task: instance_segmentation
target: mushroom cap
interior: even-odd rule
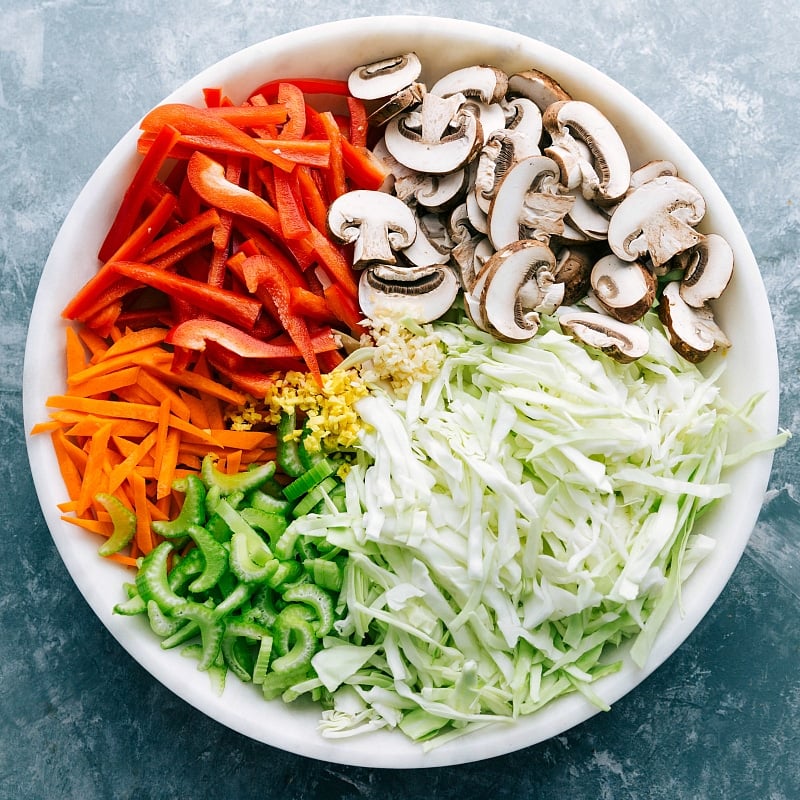
[[[704,198],[696,188],[686,180],[671,175],[667,175],[647,181],[627,195],[614,210],[611,216],[608,231],[608,242],[611,249],[622,260],[632,261],[649,254],[655,267],[667,262],[675,255],[696,245],[703,236],[694,228],[704,216],[706,207]]]
[[[591,272],[591,284],[594,294],[608,313],[623,322],[633,322],[642,317],[651,307],[655,299],[656,291],[656,278],[644,265],[637,261],[631,262],[623,261],[612,253],[600,258],[594,265]]]
[[[508,76],[503,70],[489,65],[476,65],[457,69],[441,77],[429,89],[430,93],[444,98],[459,93],[469,98],[476,98],[485,103],[496,103],[505,96],[508,86]]]
[[[632,323],[626,323],[604,314],[593,311],[565,311],[557,316],[562,329],[587,346],[597,349],[621,363],[629,363],[647,354],[649,350],[649,335],[645,329]]]
[[[519,240],[496,251],[486,262],[476,280],[480,285],[480,311],[484,329],[491,331],[497,337],[506,341],[526,341],[534,336],[539,326],[539,311],[551,312],[560,300],[559,294],[552,289],[554,282],[552,277],[555,266],[555,256],[550,248],[537,240]]]
[[[659,317],[667,332],[671,345],[682,357],[693,363],[698,363],[705,359],[711,352],[729,347],[731,342],[717,324],[709,307],[693,308],[684,301],[680,293],[680,285],[678,281],[671,281],[664,286],[658,309]]]
[[[365,100],[372,100],[388,97],[404,89],[414,83],[421,73],[422,65],[416,53],[410,52],[360,66],[353,70],[348,77],[348,87],[350,94],[357,98]]]
[[[574,150],[576,139],[589,147],[592,157],[591,164],[583,159],[581,163],[583,193],[586,197],[607,204],[613,204],[623,196],[629,187],[631,170],[629,157],[625,145],[616,129],[600,110],[586,101],[566,100],[551,104],[543,113],[543,126],[550,134],[554,149]]]
[[[583,299],[591,285],[590,277],[592,268],[596,259],[590,248],[578,246],[564,246],[557,254],[556,267],[554,273],[555,279],[564,284],[564,296],[562,301],[563,305],[571,305]]]
[[[363,270],[359,280],[359,303],[362,310],[368,317],[378,316],[385,309],[395,312],[401,310],[403,315],[411,318],[420,323],[430,322],[440,317],[452,306],[459,289],[458,280],[453,270],[448,267],[438,265],[423,267],[398,267],[382,264],[374,264]]]
[[[464,95],[454,95],[445,99],[428,92],[418,108],[404,112],[394,117],[387,123],[384,134],[386,148],[396,160],[408,167],[422,173],[437,174],[449,173],[465,166],[476,155],[483,143],[483,135],[479,120],[475,114],[464,108]]]
[[[354,267],[361,268],[372,262],[396,263],[395,251],[404,249],[412,243],[416,235],[417,225],[413,211],[400,199],[388,193],[371,190],[353,190],[338,197],[329,207],[327,219],[328,228],[332,236],[340,242],[354,245]]]
[[[727,287],[732,277],[734,266],[734,255],[730,244],[719,234],[711,233],[702,238],[694,247],[680,254],[677,258],[678,264],[684,268],[684,276],[680,284],[680,294],[684,301],[693,307],[702,308],[708,301],[718,298]]]

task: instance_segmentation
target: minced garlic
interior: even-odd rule
[[[360,366],[361,378],[367,383],[387,382],[399,398],[407,397],[413,382],[425,383],[433,379],[439,372],[444,359],[443,347],[439,338],[430,326],[413,325],[413,331],[401,317],[384,314],[365,322],[371,333],[363,335],[361,344],[372,351],[371,358]]]

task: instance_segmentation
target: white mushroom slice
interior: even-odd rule
[[[476,98],[485,103],[496,103],[505,96],[508,86],[508,77],[505,72],[492,66],[476,65],[455,70],[445,75],[434,83],[430,88],[430,93],[443,97],[447,97],[457,94],[462,94],[469,98]]]
[[[421,219],[416,217],[417,231],[413,243],[402,251],[403,256],[412,264],[419,267],[427,267],[437,265],[444,265],[449,262],[450,254],[449,250],[442,251],[429,239],[423,226]]]
[[[596,240],[602,240],[607,238],[610,217],[599,206],[588,200],[579,192],[569,192],[574,197],[574,201],[566,216],[566,220],[589,239]]]
[[[498,103],[487,104],[480,101],[472,100],[468,98],[463,107],[463,109],[476,115],[480,123],[483,137],[484,145],[492,135],[498,131],[505,129],[506,117],[503,107]]]
[[[631,169],[626,148],[618,132],[602,112],[593,105],[584,101],[571,100],[557,102],[549,106],[543,113],[543,126],[551,136],[553,149],[577,153],[575,142],[582,141],[591,151],[592,161],[581,160],[582,188],[585,197],[606,204],[613,204],[624,195],[629,185]],[[545,149],[545,154],[549,154],[549,149]]]
[[[432,211],[442,211],[451,207],[464,197],[468,183],[467,170],[463,168],[444,175],[419,175],[420,179],[413,193],[414,200],[422,206]]]
[[[365,100],[373,100],[390,96],[413,84],[419,77],[422,67],[418,56],[412,52],[381,60],[355,68],[348,77],[348,90],[352,96]]]
[[[423,84],[415,83],[402,89],[394,94],[384,103],[370,113],[368,119],[371,126],[380,127],[399,114],[412,109],[421,103],[425,93],[425,88]]]
[[[612,253],[598,260],[594,265],[591,272],[591,285],[595,295],[607,312],[622,322],[633,322],[639,319],[652,307],[656,292],[656,280],[654,275],[638,261],[632,262],[623,261]]]
[[[676,258],[677,265],[684,269],[684,275],[680,283],[680,294],[684,301],[693,307],[700,308],[710,301],[719,297],[727,287],[731,279],[734,267],[734,255],[730,244],[720,235],[713,233],[707,235],[691,249],[680,254]]]
[[[480,206],[478,200],[474,191],[468,191],[465,202],[469,221],[475,229],[477,231],[484,234],[488,234],[488,220],[487,213]]]
[[[429,92],[417,109],[400,114],[388,122],[384,134],[385,143],[388,150],[399,162],[416,171],[431,174],[446,174],[461,168],[476,155],[483,143],[481,126],[476,116],[463,108],[465,97],[461,95],[454,95],[445,99]]]
[[[678,281],[671,281],[664,286],[659,306],[659,317],[667,332],[671,345],[679,354],[692,363],[698,363],[704,359],[712,352],[730,347],[731,342],[717,324],[709,307],[693,308],[684,301],[680,294],[680,286]]]
[[[508,83],[508,93],[520,95],[533,101],[541,111],[556,102],[570,100],[571,97],[556,80],[541,71],[532,68],[510,75]]]
[[[486,262],[495,252],[488,238],[482,234],[476,233],[460,242],[453,249],[451,253],[452,259],[458,267],[459,279],[461,286],[465,293],[474,292],[477,278]],[[474,302],[479,303],[479,291]]]
[[[384,192],[368,190],[354,190],[339,197],[330,205],[327,220],[330,234],[340,242],[354,245],[354,268],[362,268],[372,262],[397,264],[395,251],[407,248],[413,241],[416,234],[416,221],[413,211],[397,197]]]
[[[612,251],[623,260],[632,261],[649,254],[654,266],[659,267],[677,254],[696,245],[703,236],[694,228],[704,216],[706,207],[704,198],[692,184],[678,177],[664,176],[646,182],[625,197],[611,215],[608,233],[608,242]]]
[[[510,244],[494,253],[485,264],[477,279],[480,284],[480,310],[483,327],[504,341],[526,341],[534,336],[540,325],[540,312],[551,313],[559,303],[558,290],[554,288],[553,273],[555,266],[555,256],[548,246],[534,240],[521,240]]]
[[[649,350],[649,336],[645,329],[635,324],[622,322],[610,316],[592,311],[561,312],[558,317],[561,328],[575,339],[588,346],[596,349],[622,363],[629,363],[646,355]]]
[[[558,164],[560,172],[562,185],[569,190],[582,190],[584,175],[583,165],[591,163],[592,159],[591,149],[585,143],[576,139],[569,150],[562,147],[551,145],[545,148],[545,154]]]
[[[430,322],[442,316],[452,305],[457,295],[459,287],[457,277],[451,268],[439,266],[427,267],[395,267],[388,265],[372,265],[363,271],[359,281],[359,303],[362,310],[368,317],[375,317],[386,311],[395,313],[400,311],[403,316],[409,317],[420,323]]]
[[[558,194],[558,168],[554,161],[545,156],[531,156],[514,164],[501,180],[492,199],[488,214],[488,235],[497,250],[515,241],[524,238],[549,238],[563,229],[563,219],[574,199]]]
[[[561,249],[557,254],[554,278],[564,285],[564,296],[562,300],[562,305],[571,305],[583,299],[591,286],[591,273],[595,258],[587,248],[569,246]]]
[[[656,178],[668,176],[678,177],[678,172],[676,167],[671,161],[665,160],[651,160],[638,168],[632,172],[628,193],[645,183]]]
[[[534,102],[526,98],[515,98],[505,104],[506,115],[507,119],[506,126],[507,135],[513,140],[515,148],[515,157],[519,159],[540,154],[539,146],[541,141],[543,129],[541,112]]]

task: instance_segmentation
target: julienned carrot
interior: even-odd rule
[[[90,351],[71,329],[66,335],[72,354],[72,370],[67,394],[51,396],[46,405],[54,410],[48,423],[37,425],[33,432],[49,433],[70,501],[60,506],[78,526],[98,532],[106,529],[102,507],[94,499],[99,491],[117,494],[135,510],[139,523],[130,554],[119,554],[122,560],[146,553],[159,542],[150,529],[151,518],[167,518],[178,512],[172,486],[176,478],[199,469],[201,460],[207,453],[213,453],[232,469],[275,458],[275,434],[270,432],[228,430],[225,425],[225,408],[243,404],[248,396],[217,381],[202,358],[195,371],[175,372],[170,369],[171,354],[162,343],[167,330],[152,328],[139,331],[114,332],[111,345]],[[134,374],[142,396],[151,398],[149,402],[121,401]]]

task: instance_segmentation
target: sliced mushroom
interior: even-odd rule
[[[417,106],[421,103],[425,93],[425,85],[415,83],[397,92],[369,114],[368,121],[372,126],[381,127],[400,114]]]
[[[717,324],[709,307],[694,308],[686,303],[681,296],[679,281],[671,281],[664,286],[659,306],[659,317],[667,332],[671,345],[679,354],[692,363],[698,363],[705,359],[711,352],[731,346],[731,342]]]
[[[457,204],[464,198],[468,187],[468,175],[465,167],[443,175],[420,175],[420,179],[413,193],[413,197],[417,203],[430,211],[439,212],[445,211]]]
[[[607,238],[610,219],[603,209],[587,199],[579,192],[574,191],[569,194],[575,198],[566,216],[567,221],[587,238],[594,240],[602,240]]]
[[[563,305],[571,305],[584,298],[591,287],[591,273],[595,260],[593,253],[588,248],[577,246],[569,246],[561,249],[557,254],[554,275],[555,279],[564,284],[564,296],[562,301]]]
[[[374,264],[363,271],[359,281],[359,303],[362,310],[368,317],[376,317],[386,312],[397,313],[398,311],[420,323],[430,322],[442,316],[453,304],[459,288],[458,281],[452,269],[441,266],[419,267],[398,267],[381,264]]]
[[[631,169],[626,147],[619,134],[606,116],[589,102],[572,100],[553,103],[543,112],[543,124],[552,139],[552,145],[544,151],[547,156],[560,152],[578,156],[580,152],[577,148],[576,141],[582,141],[591,151],[591,160],[580,159],[583,196],[603,204],[614,204],[624,195],[629,186]]]
[[[373,262],[392,264],[398,263],[394,252],[406,248],[413,242],[416,232],[416,221],[412,210],[398,198],[384,192],[368,190],[354,190],[339,197],[330,205],[327,218],[329,230],[332,236],[342,243],[354,244],[354,268],[362,268]]]
[[[521,240],[510,244],[496,251],[487,261],[478,277],[480,285],[480,310],[482,327],[504,341],[525,341],[533,337],[539,328],[540,312],[552,313],[563,295],[563,284],[558,290],[552,276],[555,266],[555,256],[548,246],[534,240]]]
[[[421,219],[418,215],[416,219],[417,228],[416,235],[413,242],[403,250],[403,256],[407,261],[416,266],[422,267],[448,264],[450,257],[450,249],[439,248],[428,236]]]
[[[515,157],[520,158],[540,154],[539,146],[541,141],[543,129],[541,112],[534,102],[526,98],[516,98],[505,103],[507,120],[506,127],[509,137],[515,142]]]
[[[351,95],[364,100],[372,100],[389,97],[413,84],[421,74],[422,66],[418,56],[412,52],[384,59],[361,66],[353,70],[348,77],[348,88]]]
[[[476,98],[486,104],[499,102],[505,95],[508,87],[508,75],[500,69],[487,65],[476,65],[455,70],[445,75],[434,83],[430,88],[430,93],[442,97],[448,97],[457,94],[461,94],[468,98]]]
[[[548,237],[558,231],[565,215],[572,203],[572,199],[558,195],[559,170],[554,161],[545,156],[531,156],[515,163],[502,178],[491,201],[488,213],[488,234],[495,248],[499,249],[521,238],[529,238],[535,230]]]
[[[655,267],[661,266],[678,253],[693,247],[702,239],[701,234],[694,228],[705,214],[705,200],[698,190],[689,182],[675,176],[664,176],[647,181],[625,197],[611,215],[608,233],[609,246],[616,255],[623,260],[632,261],[649,254]]]
[[[678,173],[677,168],[670,160],[652,160],[644,164],[632,172],[630,181],[629,192],[632,191],[645,183],[656,178],[668,176],[678,177]]]
[[[452,172],[463,167],[476,155],[483,143],[481,127],[476,115],[463,108],[465,99],[463,95],[454,95],[444,99],[428,92],[418,108],[403,113],[390,120],[384,132],[385,143],[388,150],[400,163],[419,172],[439,175]]]
[[[656,292],[656,278],[644,265],[637,261],[631,262],[623,261],[612,253],[601,258],[594,264],[591,273],[591,285],[596,297],[609,314],[624,322],[633,322],[639,319],[652,307]]]
[[[572,99],[568,92],[552,77],[538,70],[532,68],[510,75],[508,83],[508,90],[510,94],[516,94],[527,98],[534,102],[542,112],[549,106],[556,102],[565,101]]]
[[[495,251],[487,237],[482,234],[476,233],[457,244],[451,252],[452,259],[457,266],[460,284],[465,293],[474,292],[477,277],[488,259],[493,255]]]
[[[505,129],[506,121],[506,117],[504,109],[499,103],[493,103],[489,104],[474,100],[468,98],[462,109],[475,115],[480,123],[484,145],[494,133]]]
[[[734,268],[734,255],[730,244],[720,235],[712,233],[705,236],[692,248],[678,255],[675,259],[678,265],[684,269],[684,275],[680,284],[680,294],[684,301],[693,307],[700,308],[710,301],[719,297],[729,284]]]
[[[629,363],[646,355],[649,349],[649,335],[645,329],[635,324],[622,322],[610,316],[592,311],[561,312],[558,317],[561,329],[583,344],[601,351],[612,358],[622,363]]]

